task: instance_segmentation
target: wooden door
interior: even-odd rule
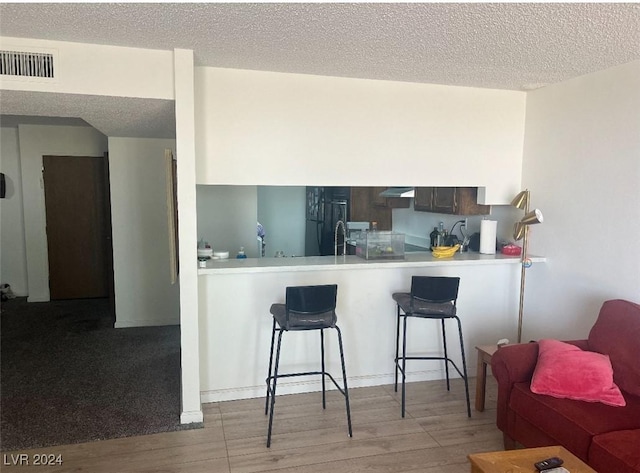
[[[50,300],[109,297],[113,275],[111,265],[111,232],[108,187],[108,177],[104,157],[97,157],[43,156],[43,165],[49,269]]]

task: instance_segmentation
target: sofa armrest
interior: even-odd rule
[[[538,343],[533,342],[529,343],[503,346],[493,354],[491,362],[492,372],[498,384],[497,413],[497,425],[499,429],[506,433],[507,427],[508,410],[510,395],[514,385],[517,383],[530,381],[537,362],[538,352]]]
[[[515,383],[530,382],[537,363],[538,353],[538,342],[530,342],[521,344],[504,346],[497,350],[492,357],[491,365],[493,374],[498,384],[497,415],[497,425],[503,432],[507,432],[507,423],[510,395]],[[578,346],[581,350],[588,350],[588,340],[573,340],[565,342]]]
[[[521,344],[504,346],[497,350],[492,357],[492,371],[499,384],[503,384],[512,385],[516,383],[530,381],[537,362],[538,352],[538,342],[530,342]]]

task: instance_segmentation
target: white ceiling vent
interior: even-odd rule
[[[54,78],[54,54],[44,53],[20,51],[8,51],[2,50],[0,53],[0,75],[41,78]]]

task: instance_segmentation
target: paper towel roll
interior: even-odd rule
[[[496,243],[497,225],[497,221],[491,220],[481,220],[480,237],[480,253],[485,254],[496,254]]]

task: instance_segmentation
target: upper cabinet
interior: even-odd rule
[[[477,188],[473,187],[415,187],[414,210],[445,214],[462,215],[486,215],[490,213],[490,205],[481,205],[477,203]]]
[[[396,203],[395,200],[403,200],[402,206],[409,207],[409,199],[391,198],[380,197],[379,194],[387,188],[384,187],[351,187],[351,199],[350,220],[355,221],[360,221],[377,222],[377,226],[378,230],[392,230],[392,209]]]

